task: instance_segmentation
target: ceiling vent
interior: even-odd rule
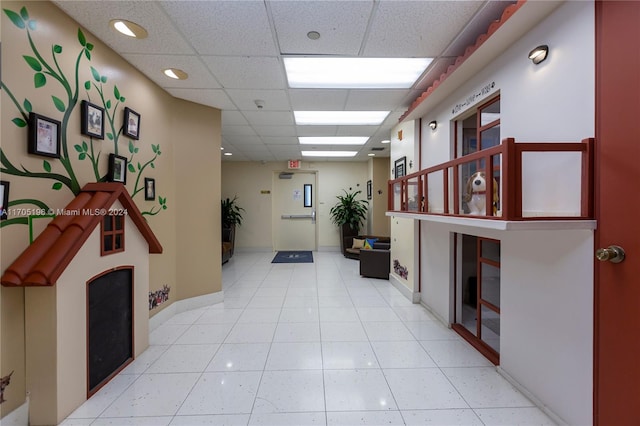
[[[279,177],[279,179],[291,179],[294,173],[292,172],[280,172]]]
[[[383,147],[374,147],[370,149],[372,150],[370,151],[384,151],[385,148]]]

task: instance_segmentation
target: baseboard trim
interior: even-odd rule
[[[439,321],[448,328],[451,328],[451,325],[448,320],[446,320],[438,313],[425,303],[424,300],[420,300],[420,305],[422,306]]]
[[[179,313],[223,302],[224,300],[224,291],[213,293],[177,301],[161,311],[149,319],[149,330],[152,331],[169,319]]]
[[[389,274],[389,281],[394,287],[400,291],[400,293],[413,303],[418,303],[420,300],[420,293],[411,291],[408,287],[393,274]]]
[[[12,411],[3,418],[0,419],[0,424],[3,426],[29,426],[29,398],[27,397],[25,402],[20,406]]]
[[[520,392],[535,404],[535,406],[545,413],[552,420],[558,425],[563,426],[568,426],[568,423],[566,422],[560,417],[528,390],[517,381],[503,369],[499,366],[496,367],[497,372],[502,376],[513,386]]]

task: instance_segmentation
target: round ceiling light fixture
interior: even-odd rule
[[[174,79],[181,80],[185,80],[188,78],[188,74],[185,72],[179,69],[175,68],[168,68],[163,70],[163,73],[168,77]]]
[[[133,22],[127,20],[119,19],[112,19],[109,23],[112,28],[116,31],[126,36],[141,39],[147,38],[148,34],[147,30],[141,26]]]
[[[316,31],[310,31],[307,33],[307,37],[312,40],[318,40],[320,37],[320,33]]]

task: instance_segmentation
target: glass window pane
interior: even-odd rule
[[[462,287],[461,314],[458,321],[474,335],[477,335],[477,237],[468,235],[462,235],[461,242],[461,285]]]
[[[481,340],[488,344],[491,347],[498,352],[500,352],[500,315],[484,306],[481,306],[481,321],[482,325],[481,330]]]
[[[480,134],[481,144],[480,142],[481,149],[484,149],[499,145],[500,143],[500,125],[495,125],[497,126],[492,127],[481,132]]]
[[[500,119],[500,100],[493,103],[482,109],[481,114],[481,126],[484,126],[492,122]]]
[[[119,250],[123,248],[122,242],[123,238],[123,235],[121,234],[116,234],[115,237],[115,250]]]
[[[481,266],[482,281],[481,290],[481,298],[494,305],[500,308],[500,269],[486,263],[482,263]]]
[[[108,235],[104,236],[104,242],[103,240],[104,246],[104,250],[105,252],[114,250],[113,249],[113,238],[111,235]]]
[[[118,230],[122,230],[123,228],[123,216],[116,215],[118,216],[114,216],[115,222],[115,229]]]
[[[481,250],[481,257],[492,260],[496,262],[500,262],[500,243],[496,241],[486,240],[482,240],[481,245],[482,245]]]
[[[110,216],[105,216],[103,220],[103,231],[111,231],[112,229],[112,217]]]

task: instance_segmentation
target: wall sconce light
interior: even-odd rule
[[[540,45],[530,51],[528,56],[532,61],[534,64],[538,64],[544,61],[547,57],[549,48],[548,45]]]
[[[437,127],[437,121],[434,120],[429,123],[429,127],[433,130],[435,130]]]

